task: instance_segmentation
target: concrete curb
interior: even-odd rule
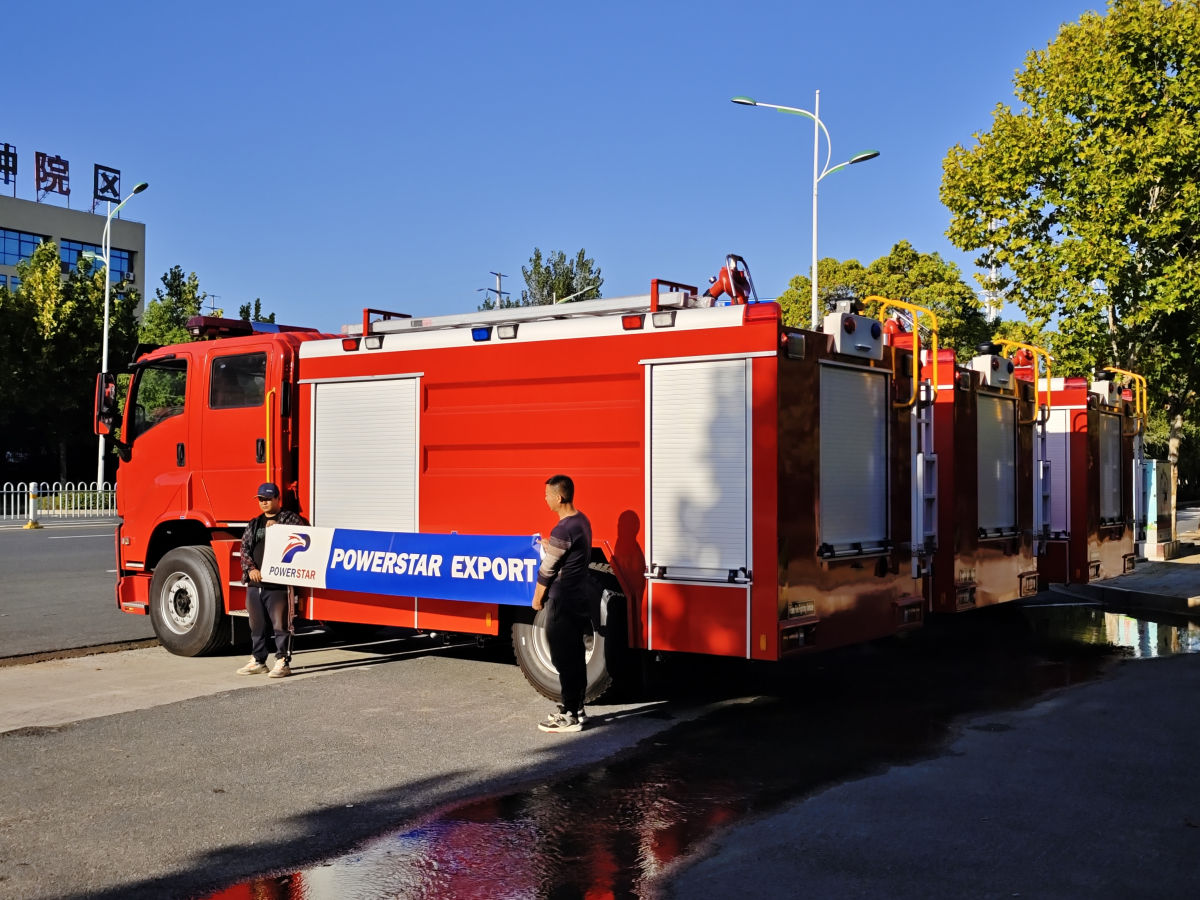
[[[76,526],[87,526],[91,525],[116,527],[120,520],[115,517],[39,517],[39,525],[41,529],[57,527]],[[25,528],[26,520],[6,520],[0,522],[0,530],[21,530]]]

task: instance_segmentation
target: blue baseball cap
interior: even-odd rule
[[[267,482],[260,485],[257,490],[256,495],[257,499],[278,499],[280,496],[279,488],[272,482]]]

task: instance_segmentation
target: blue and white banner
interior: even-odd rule
[[[532,599],[539,561],[538,536],[506,536],[385,532],[303,526],[274,526],[267,529],[262,570],[264,582],[407,597],[420,597],[528,606]]]

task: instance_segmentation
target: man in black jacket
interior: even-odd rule
[[[551,715],[537,727],[544,732],[578,732],[585,726],[587,719],[584,709],[587,676],[585,639],[592,627],[586,590],[592,538],[589,519],[574,507],[574,485],[570,476],[553,475],[546,483],[545,498],[548,506],[559,518],[548,539],[542,542],[543,559],[539,568],[532,606],[536,610],[548,603],[545,627],[552,662],[559,673],[562,701],[558,712]]]
[[[259,486],[256,495],[261,513],[246,526],[241,543],[241,557],[246,593],[246,605],[252,633],[252,656],[246,664],[237,670],[238,675],[268,674],[272,679],[290,676],[290,635],[287,622],[289,597],[287,586],[264,583],[260,569],[263,561],[266,528],[278,525],[308,525],[306,521],[296,513],[283,509],[279,487],[268,481]],[[276,660],[274,668],[268,670],[266,660],[272,638],[275,646]]]

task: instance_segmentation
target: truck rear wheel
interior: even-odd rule
[[[214,552],[207,546],[184,546],[170,551],[160,560],[153,573],[150,589],[150,616],[155,633],[164,647],[176,655],[195,656],[207,654],[227,644],[230,638],[227,615],[224,610],[219,574]]]
[[[608,627],[600,628],[595,625],[599,617],[599,607],[593,610],[593,631],[585,637],[587,681],[585,692],[585,702],[593,702],[603,695],[613,684],[612,664],[620,652],[619,644],[623,638],[622,629],[613,628],[618,617],[623,618],[623,597],[603,590],[598,601],[608,605]],[[512,627],[513,647],[517,662],[526,680],[543,696],[556,702],[561,701],[561,690],[558,673],[551,660],[549,647],[544,626],[547,610],[544,608],[536,613],[532,623],[515,622]]]

